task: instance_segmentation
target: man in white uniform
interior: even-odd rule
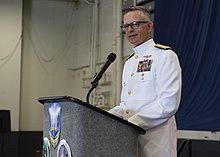
[[[138,6],[140,7],[132,7],[123,11],[123,23],[122,28],[128,41],[134,45],[134,53],[129,57],[125,63],[123,72],[122,83],[121,104],[108,111],[111,113],[127,120],[145,129],[147,134],[139,136],[139,157],[177,157],[177,134],[176,123],[174,115],[178,109],[181,95],[181,67],[180,67],[177,55],[167,46],[155,44],[151,34],[153,27],[149,12],[145,8]]]

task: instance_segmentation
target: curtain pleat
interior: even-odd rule
[[[171,0],[167,1],[161,0],[155,0],[155,28],[154,37],[156,42],[159,43],[171,46],[178,55],[182,69],[183,86],[182,89],[182,97],[180,107],[176,115],[178,130],[191,130],[214,131],[220,131],[220,1],[216,0]]]

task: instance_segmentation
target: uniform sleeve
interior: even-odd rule
[[[121,104],[118,106],[116,106],[108,111],[110,113],[121,118],[123,118],[123,104],[119,103]]]
[[[181,70],[178,59],[175,53],[171,50],[166,50],[160,55],[158,60],[156,62],[156,68],[154,84],[156,92],[156,97],[155,101],[151,102],[151,104],[144,104],[143,108],[127,120],[131,122],[146,129],[150,129],[162,124],[167,121],[175,114],[178,109],[180,100],[181,90],[182,81],[181,78]]]

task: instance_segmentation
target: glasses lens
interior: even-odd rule
[[[133,22],[130,24],[131,28],[138,28],[139,26],[139,22]]]
[[[127,31],[126,30],[128,26],[129,25],[122,25],[121,28],[123,31]]]
[[[127,31],[129,26],[133,29],[136,28],[138,28],[139,27],[141,23],[148,23],[148,21],[135,21],[129,24],[125,24],[121,26],[121,28],[123,31]]]
[[[124,26],[121,26],[121,28],[124,32],[125,29]]]

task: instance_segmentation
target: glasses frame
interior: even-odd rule
[[[121,27],[121,28],[124,32],[128,30],[129,26],[133,29],[137,28],[141,25],[139,24],[148,23],[150,22],[148,21],[136,21],[132,22],[128,24],[123,24]]]

